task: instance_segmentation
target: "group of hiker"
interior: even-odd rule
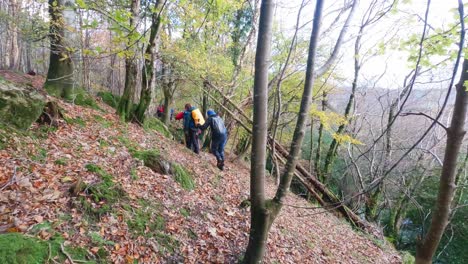
[[[224,170],[224,150],[227,140],[227,131],[225,127],[224,122],[220,116],[215,111],[211,109],[207,111],[207,119],[205,122],[204,116],[198,108],[188,103],[185,106],[183,111],[175,115],[175,120],[183,120],[183,124],[186,147],[190,149],[198,155],[200,151],[199,135],[209,127],[211,130],[211,152],[216,158],[217,162],[217,166],[220,170]]]

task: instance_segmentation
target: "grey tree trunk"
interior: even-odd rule
[[[10,21],[9,25],[10,25],[9,29],[10,33],[10,44],[9,69],[12,70],[19,70],[20,62],[20,53],[18,39],[18,28],[16,24],[18,16],[19,3],[18,0],[10,0],[9,3],[9,11],[10,15],[13,19],[13,21]]]
[[[432,263],[432,258],[439,244],[440,240],[449,221],[451,210],[451,204],[455,194],[456,186],[456,174],[458,157],[466,131],[464,130],[467,113],[468,99],[468,92],[464,82],[468,81],[468,59],[464,59],[460,81],[456,86],[456,96],[454,108],[450,126],[447,130],[447,142],[446,147],[440,180],[436,207],[433,214],[430,227],[424,239],[421,244],[417,249],[416,256],[416,263],[421,264]]]
[[[254,124],[252,153],[251,174],[251,198],[252,202],[251,215],[251,229],[248,248],[245,257],[245,263],[259,263],[262,261],[266,245],[267,237],[272,224],[280,211],[285,197],[288,191],[290,186],[305,132],[305,124],[307,121],[311,103],[314,78],[315,53],[316,54],[323,4],[323,0],[317,0],[314,15],[313,29],[311,35],[304,88],[299,114],[285,170],[281,177],[279,185],[274,199],[266,201],[264,190],[264,178],[266,149],[267,125],[267,103],[268,73],[267,54],[269,54],[269,43],[271,39],[271,23],[272,7],[271,2],[267,1],[262,2],[262,6],[260,18],[259,35],[257,46],[255,83],[254,88]],[[264,43],[265,39],[268,40],[268,44]],[[263,45],[268,45],[266,50]],[[269,35],[264,33],[269,31]]]
[[[47,79],[43,87],[52,95],[66,99],[73,100],[74,67],[72,58],[73,54],[70,48],[74,37],[72,33],[69,29],[75,27],[76,19],[76,14],[74,10],[74,0],[49,0],[50,30],[50,39],[51,45],[49,65],[47,76]]]
[[[268,72],[271,47],[272,26],[274,6],[275,4],[274,0],[264,0],[261,4],[258,36],[255,63],[254,96],[253,117],[252,143],[251,156],[251,177],[250,188],[251,210],[251,226],[249,240],[244,259],[244,263],[261,263],[264,255],[269,227],[268,224],[269,213],[266,207],[264,184],[266,159],[267,133],[268,86]]]

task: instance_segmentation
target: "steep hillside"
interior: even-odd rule
[[[240,260],[248,239],[249,209],[240,207],[241,202],[249,197],[249,170],[242,164],[228,162],[224,173],[216,169],[214,158],[208,152],[197,156],[178,143],[151,129],[121,122],[110,107],[99,102],[99,109],[86,108],[59,101],[65,117],[57,128],[36,125],[27,132],[12,131],[4,127],[0,129],[0,234],[0,263],[13,259],[9,251],[14,251],[17,258],[28,259],[32,253],[41,262],[80,263],[84,260],[95,262],[134,263],[234,263]],[[272,228],[266,258],[266,263],[398,263],[402,260],[394,249],[383,241],[374,240],[352,229],[347,223],[291,194],[284,209]],[[148,168],[145,160],[153,154],[176,163],[174,176],[157,173]],[[269,194],[273,193],[274,183],[268,180]]]

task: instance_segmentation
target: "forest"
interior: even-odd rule
[[[467,136],[468,80],[467,1],[460,0],[41,0],[0,0],[0,263],[422,263],[468,263],[468,143]],[[215,120],[222,122],[224,141],[220,142]],[[199,109],[203,124],[191,109]]]

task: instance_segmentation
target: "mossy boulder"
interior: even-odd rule
[[[173,139],[173,136],[171,132],[167,126],[160,120],[156,118],[152,117],[148,117],[150,118],[146,118],[144,123],[143,126],[145,130],[154,130],[160,133],[166,137],[170,139]]]
[[[27,85],[15,84],[5,80],[0,80],[0,122],[5,124],[13,126],[18,129],[26,130],[39,118],[46,103],[46,97],[39,91]]]

